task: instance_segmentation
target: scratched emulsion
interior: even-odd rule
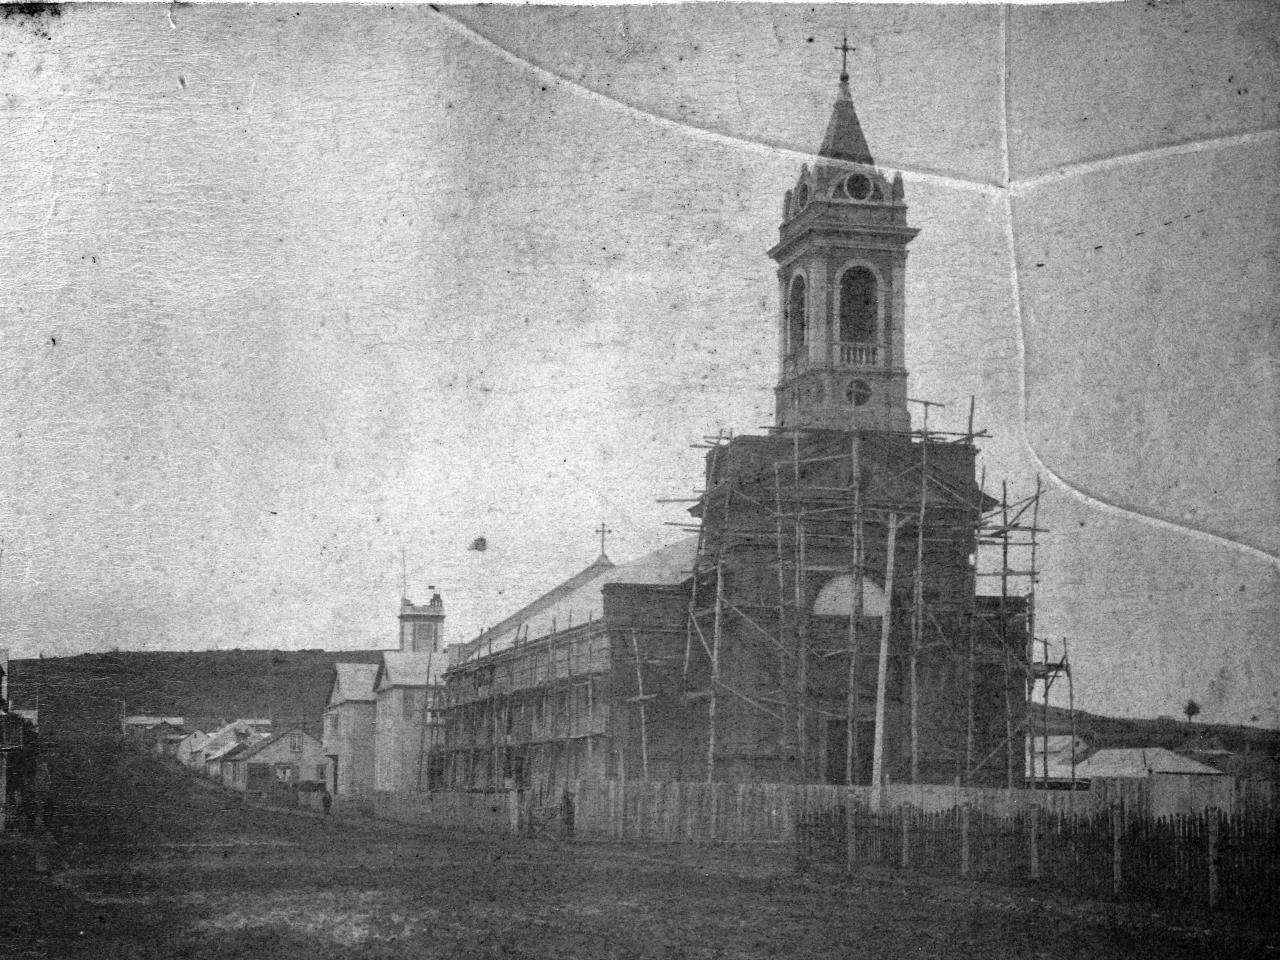
[[[665,543],[680,512],[653,499],[689,496],[700,475],[691,442],[725,427],[752,433],[771,420],[777,290],[765,251],[775,237],[783,192],[815,148],[835,91],[834,42],[849,32],[853,97],[877,162],[905,172],[912,222],[923,229],[911,248],[906,336],[913,395],[947,402],[942,425],[958,428],[974,395],[988,475],[1026,493],[1038,471],[1049,481],[1039,631],[1071,638],[1081,705],[1107,713],[1170,714],[1195,697],[1206,721],[1280,721],[1271,648],[1277,605],[1275,304],[1276,11],[1265,3],[1160,3],[1068,8],[679,6],[583,9],[76,7],[37,22],[0,21],[7,192],[0,223],[11,266],[0,279],[9,458],[0,467],[7,546],[0,595],[23,654],[121,646],[380,646],[406,546],[412,590],[444,583],[458,640],[590,561],[596,523],[608,518],[618,561]]]

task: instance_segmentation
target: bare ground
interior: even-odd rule
[[[394,825],[262,810],[211,795],[193,805],[186,838],[136,837],[108,846],[63,838],[51,876],[35,875],[29,846],[12,839],[0,843],[4,898],[0,906],[0,955],[11,960],[40,957],[168,958],[564,958],[672,960],[791,958],[1025,957],[1162,958],[1280,956],[1280,937],[1238,927],[1228,918],[1186,918],[1088,902],[1071,902],[996,886],[871,871],[846,880],[832,875],[796,876],[786,850],[572,844],[450,835]]]

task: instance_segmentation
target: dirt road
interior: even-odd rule
[[[5,898],[0,907],[0,955],[10,959],[43,957],[142,958],[363,958],[663,958],[802,958],[1213,957],[1280,956],[1276,939],[1204,923],[1183,928],[1178,919],[1088,904],[1066,904],[996,887],[870,873],[850,880],[794,876],[785,851],[631,847],[504,840],[427,833],[402,827],[267,811],[228,802],[196,809],[189,838],[148,842],[144,837],[113,848],[64,844],[50,879],[33,875],[27,848],[0,842]]]

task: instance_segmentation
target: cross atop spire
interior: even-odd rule
[[[606,541],[605,539],[607,535],[612,533],[613,531],[602,521],[599,527],[594,531],[600,536],[601,544],[601,555],[602,557],[606,556],[605,549]]]
[[[841,83],[847,83],[849,79],[847,68],[847,56],[849,52],[856,51],[856,47],[850,47],[848,43],[847,32],[843,37],[842,44],[834,48],[842,53],[842,67],[840,77]]]

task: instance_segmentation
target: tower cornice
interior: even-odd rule
[[[873,249],[906,255],[906,246],[919,232],[919,228],[893,223],[869,224],[852,224],[846,221],[836,222],[812,222],[793,230],[783,229],[780,241],[767,251],[767,255],[783,266],[793,257],[801,255],[809,244],[831,248],[844,248]]]

